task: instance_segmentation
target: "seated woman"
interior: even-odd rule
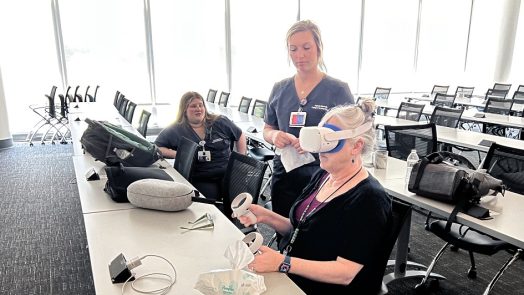
[[[208,113],[202,96],[196,92],[187,92],[182,97],[179,104],[178,114],[174,123],[163,130],[154,142],[159,148],[163,156],[167,158],[176,158],[176,152],[180,138],[185,137],[199,144],[198,153],[193,169],[191,180],[192,184],[207,198],[211,199],[215,199],[219,198],[221,182],[226,170],[227,165],[232,149],[234,142],[237,152],[242,154],[246,154],[246,140],[245,135],[240,128],[227,118],[223,116]]]
[[[307,294],[377,294],[380,290],[386,262],[384,258],[382,247],[391,229],[392,217],[391,199],[379,182],[362,167],[362,153],[370,152],[374,144],[375,134],[372,115],[375,106],[373,100],[364,100],[360,106],[355,105],[336,107],[325,114],[318,127],[303,127],[307,128],[328,128],[335,131],[340,130],[344,132],[333,132],[342,140],[331,142],[331,146],[320,150],[320,169],[312,178],[310,183],[304,190],[291,209],[289,218],[283,216],[257,205],[251,205],[250,210],[255,214],[257,223],[263,223],[272,227],[284,237],[279,246],[283,254],[263,245],[248,268],[261,273],[278,271],[288,273],[290,278]],[[300,135],[300,143],[303,150],[314,152],[319,145],[311,144],[313,133],[306,137],[303,129]],[[242,215],[239,219],[245,226],[250,225],[250,220]]]

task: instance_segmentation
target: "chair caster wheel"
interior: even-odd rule
[[[474,270],[470,269],[468,272],[467,276],[472,279],[476,279],[477,278],[477,274],[476,270]]]
[[[450,250],[454,252],[458,252],[459,248],[456,246],[452,245],[450,248]]]
[[[31,143],[28,145],[32,147],[32,146],[35,144]]]

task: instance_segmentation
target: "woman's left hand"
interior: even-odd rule
[[[280,265],[284,259],[284,255],[280,254],[279,252],[272,249],[266,246],[261,246],[259,250],[260,254],[255,255],[254,261],[249,264],[248,267],[251,270],[259,273],[274,272],[278,271]]]

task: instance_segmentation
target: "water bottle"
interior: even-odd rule
[[[406,177],[405,176],[406,184],[410,183],[409,182],[410,176],[411,176],[411,172],[413,167],[419,160],[418,154],[417,153],[415,149],[412,149],[410,154],[409,154],[407,158],[407,162]]]

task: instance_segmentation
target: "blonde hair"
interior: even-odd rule
[[[208,112],[207,107],[203,98],[198,92],[191,91],[184,93],[180,100],[179,105],[177,116],[175,122],[177,124],[188,123],[187,114],[187,110],[190,104],[194,99],[198,99],[202,101],[204,106],[205,112],[205,116],[204,121],[205,123],[212,122],[218,118],[218,115],[212,114]]]
[[[361,126],[365,123],[369,122],[373,122],[373,118],[375,107],[375,103],[373,99],[365,99],[357,105],[350,105],[338,106],[331,109],[326,113],[319,124],[320,127],[332,118],[337,118],[341,126],[336,126],[344,130],[351,130]],[[354,141],[360,138],[364,141],[362,152],[364,154],[372,152],[375,145],[375,128],[373,125],[369,130],[355,138],[349,139]]]
[[[288,31],[286,37],[286,45],[289,53],[289,40],[295,33],[308,31],[312,33],[317,49],[318,59],[318,65],[321,69],[325,71],[326,67],[323,58],[323,44],[321,36],[320,30],[317,25],[310,20],[301,20],[292,25]],[[288,57],[289,59],[289,54]]]

